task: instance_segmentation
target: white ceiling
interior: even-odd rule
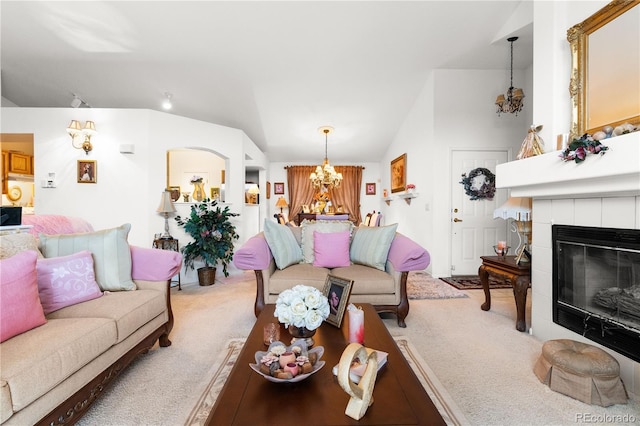
[[[524,69],[532,63],[532,24],[512,34],[502,35],[503,27],[521,1],[296,1],[283,2],[265,1],[103,1],[2,1],[0,5],[2,96],[20,107],[69,107],[75,93],[94,108],[144,108],[160,110],[165,91],[173,94],[173,114],[242,129],[273,161],[298,161],[324,157],[324,137],[316,129],[327,124],[336,129],[329,137],[329,157],[332,163],[379,161],[407,115],[433,68],[504,69],[509,67],[509,35],[521,36],[514,46],[514,67]]]

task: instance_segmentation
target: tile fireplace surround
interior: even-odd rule
[[[552,316],[552,248],[551,225],[556,224],[584,226],[640,229],[640,131],[603,141],[610,148],[604,156],[589,155],[583,163],[564,162],[558,157],[559,151],[549,152],[539,156],[497,165],[496,184],[497,188],[509,188],[513,197],[533,197],[532,272],[532,320],[531,333],[541,340],[567,338],[598,346],[614,356],[620,363],[622,380],[629,391],[640,397],[640,364],[554,323]]]

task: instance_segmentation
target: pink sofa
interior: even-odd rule
[[[138,355],[147,351],[158,341],[160,346],[170,346],[169,334],[173,326],[173,315],[170,302],[170,279],[181,269],[182,257],[176,252],[129,246],[131,257],[131,277],[136,288],[128,291],[109,291],[96,298],[67,306],[46,314],[45,323],[16,335],[5,336],[0,344],[0,421],[3,425],[48,424],[74,424],[102,392]],[[67,232],[92,231],[91,225],[81,219],[58,216],[34,216],[22,222],[34,226],[32,233],[57,234]],[[21,249],[39,252],[33,247],[23,246],[39,243],[29,234],[0,235],[4,265],[11,265],[12,259],[23,258],[33,259],[29,265],[36,266],[35,255],[23,256]],[[13,280],[13,276],[3,275],[2,295],[7,297],[8,281]],[[16,278],[14,288],[19,287],[21,278]],[[9,254],[13,248],[18,254]]]

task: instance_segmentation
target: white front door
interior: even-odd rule
[[[484,151],[471,151],[453,150],[452,154],[451,197],[452,203],[451,207],[452,253],[451,275],[476,275],[481,262],[480,256],[487,255],[495,255],[493,247],[499,240],[506,241],[508,225],[507,221],[500,219],[493,219],[493,211],[507,200],[507,189],[496,189],[493,199],[482,198],[474,200],[465,192],[465,187],[461,182],[465,173],[468,178],[475,169],[480,168],[488,169],[495,177],[496,165],[507,162],[508,154],[506,150]],[[473,193],[483,185],[484,176],[478,175],[470,189]]]

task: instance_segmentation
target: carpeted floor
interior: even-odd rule
[[[442,281],[460,290],[482,289],[480,278],[476,275],[474,276],[462,276],[444,277],[439,279]],[[506,288],[511,288],[512,286],[508,283],[503,280],[499,280],[490,275],[489,280],[489,285],[491,289]]]
[[[636,425],[640,415],[640,401],[636,398],[625,404],[606,408],[588,405],[553,391],[539,381],[531,369],[541,351],[542,342],[535,337],[515,330],[515,306],[511,289],[497,289],[492,292],[492,307],[489,312],[479,309],[485,297],[482,291],[468,291],[466,298],[412,300],[406,328],[399,328],[395,316],[383,316],[383,321],[393,337],[406,336],[445,388],[469,422],[474,425],[576,425],[583,416],[624,419],[616,424]],[[172,289],[171,294],[175,324],[170,336],[173,343],[169,348],[155,348],[140,357],[116,379],[79,422],[78,426],[176,426],[183,425],[216,373],[227,341],[247,336],[254,323],[253,304],[255,296],[255,275],[248,273],[241,276],[222,278],[210,287],[201,287],[193,283],[183,283],[183,290]],[[527,297],[527,324],[530,324],[530,297]]]
[[[468,425],[469,423],[447,391],[407,338],[403,336],[394,337],[397,344],[436,407],[448,425]],[[220,356],[210,371],[211,380],[186,421],[184,426],[199,426],[204,424],[233,366],[244,344],[244,339],[232,339],[225,346],[226,350]]]
[[[422,271],[418,271],[409,273],[407,281],[407,288],[408,298],[412,300],[429,299],[439,299],[462,298],[468,297],[464,292],[444,283],[443,281],[433,277],[427,273]]]

